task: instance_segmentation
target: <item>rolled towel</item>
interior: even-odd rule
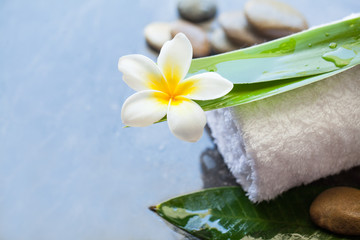
[[[360,65],[349,70],[315,83],[284,93],[254,102],[230,108],[216,110],[207,113],[208,122],[215,140],[226,164],[239,183],[247,193],[250,200],[254,202],[272,199],[283,192],[293,187],[309,183],[320,178],[360,165]]]

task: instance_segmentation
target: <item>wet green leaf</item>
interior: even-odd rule
[[[315,226],[310,220],[309,213],[309,207],[315,196],[326,188],[323,186],[308,186],[294,189],[284,194],[273,201],[256,204],[250,202],[240,187],[225,187],[209,189],[171,199],[152,208],[157,214],[170,223],[190,234],[201,239],[232,240],[237,240],[247,237],[259,239],[324,239],[328,240],[349,239],[356,239],[332,234]]]
[[[263,99],[278,94],[295,89],[340,73],[353,67],[360,63],[360,16],[350,19],[337,22],[302,32],[283,38],[248,48],[236,51],[204,58],[194,59],[191,66],[189,76],[195,74],[208,71],[217,72],[234,83],[234,88],[226,95],[217,99],[205,101],[195,101],[206,111],[235,106]],[[167,121],[165,117],[158,122]]]
[[[331,72],[310,76],[287,79],[281,80],[264,82],[248,84],[235,84],[231,92],[224,96],[220,98],[212,100],[202,101],[195,101],[206,111],[222,108],[235,106],[259,100],[275,95],[295,89],[309,84],[329,77],[347,70],[352,67],[346,67]]]
[[[190,75],[208,71],[217,72],[234,83],[236,84],[261,82],[317,75],[340,69],[343,67],[349,67],[360,63],[360,17],[358,16],[351,19],[340,21],[298,33],[276,40],[248,48],[227,53],[193,60],[190,70]]]

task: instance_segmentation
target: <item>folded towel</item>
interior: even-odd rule
[[[258,101],[230,108],[216,110],[207,113],[209,125],[218,148],[231,172],[247,193],[250,200],[254,202],[271,199],[283,192],[295,186],[306,184],[323,177],[334,174],[360,164],[360,65],[342,73],[312,84],[278,95]]]

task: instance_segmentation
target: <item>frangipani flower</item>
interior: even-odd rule
[[[137,92],[128,98],[123,105],[121,115],[123,124],[134,127],[142,127],[150,125],[160,120],[167,114],[168,126],[173,134],[180,139],[191,142],[195,142],[201,138],[206,121],[206,117],[204,112],[198,104],[191,100],[208,100],[218,98],[228,93],[233,87],[232,83],[218,74],[213,72],[209,72],[196,75],[184,79],[189,69],[193,55],[191,43],[184,34],[179,33],[172,40],[165,43],[162,48],[158,57],[157,64],[145,56],[136,54],[124,56],[119,59],[118,68],[123,74],[123,79],[127,85]]]

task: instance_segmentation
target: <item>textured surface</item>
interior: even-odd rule
[[[232,108],[220,110],[208,114],[208,121],[220,150],[233,174],[248,193],[251,201],[259,201],[273,198],[287,189],[304,183],[308,183],[322,177],[333,174],[360,164],[360,67],[358,66],[347,71],[316,83],[279,95],[259,101]]]

